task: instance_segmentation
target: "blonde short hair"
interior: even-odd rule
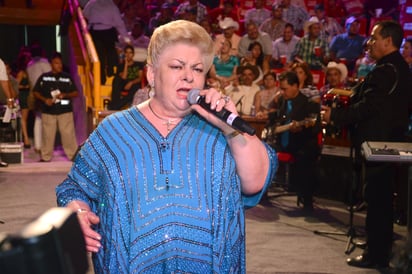
[[[156,28],[151,38],[148,48],[147,64],[155,66],[158,64],[158,59],[161,53],[169,46],[179,43],[184,43],[198,47],[204,57],[205,74],[209,70],[213,62],[214,52],[213,42],[209,34],[205,30],[204,28],[197,24],[186,20],[176,20]]]

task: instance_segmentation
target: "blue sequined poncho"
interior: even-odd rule
[[[63,207],[72,200],[82,200],[88,203],[93,211],[100,217],[100,224],[94,229],[102,235],[102,249],[93,257],[95,273],[245,273],[245,224],[244,207],[256,205],[271,180],[277,164],[276,156],[271,149],[267,147],[271,165],[264,190],[256,195],[246,197],[242,195],[239,178],[236,173],[236,166],[225,138],[219,130],[195,114],[188,115],[164,138],[146,119],[135,106],[127,110],[113,114],[105,119],[90,136],[79,153],[67,178],[56,188],[58,204]]]

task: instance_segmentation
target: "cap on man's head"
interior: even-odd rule
[[[350,16],[345,22],[345,28],[348,29],[353,22],[359,22],[359,21],[356,17],[352,16]]]

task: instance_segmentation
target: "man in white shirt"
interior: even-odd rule
[[[292,62],[292,54],[294,50],[296,45],[300,39],[299,37],[294,34],[294,28],[292,24],[288,23],[284,27],[283,37],[276,39],[273,43],[273,51],[272,55],[273,59],[272,59],[274,67],[283,67],[288,64]]]
[[[260,87],[254,82],[257,78],[259,76],[259,72],[256,66],[247,65],[245,66],[239,66],[238,69],[237,74],[240,75],[240,84],[236,85],[231,85],[224,89],[226,94],[231,97],[236,106],[238,113],[244,115],[250,115],[252,111],[254,104],[254,98],[256,93],[260,91]]]

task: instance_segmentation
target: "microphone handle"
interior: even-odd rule
[[[225,109],[223,109],[219,112],[210,108],[210,104],[205,102],[203,98],[199,97],[197,101],[197,103],[205,109],[215,114],[217,117],[231,126],[235,129],[248,134],[252,136],[256,134],[256,129],[249,125],[247,122],[237,115],[236,115]]]

